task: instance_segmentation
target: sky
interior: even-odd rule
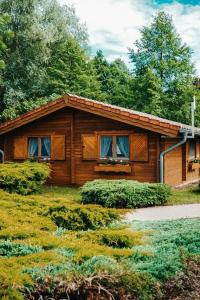
[[[200,0],[124,0],[59,0],[61,4],[75,4],[76,12],[82,23],[85,23],[88,29],[89,37],[89,42],[93,56],[98,49],[102,49],[104,54],[110,62],[111,61],[117,58],[121,58],[129,65],[128,48],[134,48],[134,42],[140,38],[140,34],[139,29],[143,26],[150,24],[153,15],[159,10],[163,10],[171,14],[173,18],[173,22],[183,42],[190,46],[194,52],[192,58],[198,75],[200,75]]]

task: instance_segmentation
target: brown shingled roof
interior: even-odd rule
[[[26,113],[15,119],[4,123],[0,125],[0,135],[22,126],[58,110],[68,106],[73,108],[78,109],[115,120],[128,124],[143,128],[152,131],[160,133],[167,136],[177,136],[181,130],[186,130],[191,131],[192,127],[184,124],[180,123],[157,117],[153,115],[148,114],[120,107],[102,102],[97,101],[70,94],[67,94],[62,97],[54,101],[52,101],[38,108]],[[195,133],[200,135],[200,128],[195,128]]]

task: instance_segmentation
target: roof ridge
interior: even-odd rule
[[[143,112],[137,111],[132,109],[126,108],[108,103],[106,102],[95,100],[85,97],[79,96],[75,94],[73,94],[67,93],[68,96],[72,97],[76,97],[80,99],[87,100],[87,101],[99,104],[105,105],[105,106],[118,109],[122,111],[128,112],[149,118],[157,120],[161,122],[169,123],[173,125],[180,126],[183,128],[192,128],[192,126],[190,125],[175,121],[160,117],[159,117],[155,115]],[[196,127],[194,128],[200,130],[200,128]]]
[[[170,136],[177,136],[181,130],[185,130],[192,131],[192,126],[177,122],[166,119],[150,114],[133,110],[108,103],[91,99],[73,94],[68,93],[63,96],[58,98],[22,115],[13,120],[8,121],[4,123],[0,124],[0,135],[15,129],[33,121],[65,107],[70,106],[75,109],[85,110],[85,111],[102,116],[128,124],[165,135]],[[195,127],[195,133],[200,135],[200,128]]]

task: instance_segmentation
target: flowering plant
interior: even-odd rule
[[[107,159],[101,161],[101,164],[111,165],[115,165],[119,164],[123,165],[127,165],[129,164],[128,160],[124,160],[110,157],[109,158],[105,158]]]
[[[195,158],[189,161],[189,163],[200,163],[200,158],[198,157],[199,158]]]

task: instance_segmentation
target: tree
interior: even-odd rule
[[[86,47],[87,43],[87,33],[85,27],[81,25],[75,14],[74,8],[70,6],[61,7],[56,0],[23,0],[19,1],[11,0],[0,0],[0,13],[8,13],[11,19],[10,23],[10,27],[14,34],[14,38],[8,43],[9,51],[9,56],[4,53],[3,58],[6,65],[4,72],[4,85],[5,93],[0,98],[1,106],[1,110],[6,110],[4,120],[9,114],[13,118],[23,110],[23,101],[30,101],[30,106],[26,105],[27,109],[32,109],[33,99],[47,96],[47,88],[48,84],[47,77],[47,70],[52,53],[55,49],[55,45],[61,43],[70,36],[74,36],[76,40],[80,39],[82,46]],[[39,104],[42,102],[39,99]]]
[[[4,68],[5,70],[5,63],[4,56],[7,55],[8,51],[7,42],[9,39],[13,38],[13,32],[9,29],[10,17],[8,14],[1,14],[0,17],[0,86],[4,85],[3,84],[3,77],[2,79]]]
[[[100,85],[97,80],[96,72],[93,65],[87,56],[85,50],[81,48],[77,41],[72,37],[68,36],[67,40],[55,46],[53,53],[49,62],[49,66],[47,70],[48,78],[48,84],[47,88],[49,95],[55,93],[59,94],[63,94],[67,92],[74,93],[78,94],[82,96],[89,97],[101,100],[102,97],[100,89]]]
[[[133,65],[133,72],[136,77],[136,82],[141,81],[140,90],[144,90],[146,85],[151,85],[152,81],[152,76],[155,76],[154,80],[157,86],[158,82],[160,86],[156,91],[159,101],[154,101],[154,96],[146,94],[147,99],[141,101],[139,105],[142,110],[150,112],[154,111],[158,111],[160,116],[168,118],[173,120],[187,122],[189,121],[189,107],[194,89],[192,84],[194,72],[194,68],[191,62],[191,57],[192,51],[187,45],[183,44],[173,25],[171,17],[164,12],[159,12],[154,18],[149,27],[143,27],[141,30],[141,39],[136,41],[135,45],[137,50],[131,50],[130,55]],[[148,109],[152,106],[152,110]],[[148,106],[145,105],[149,102]]]
[[[120,105],[126,107],[133,107],[133,91],[132,87],[133,83],[133,77],[130,73],[124,62],[120,59],[115,60],[114,62],[110,63],[106,60],[101,50],[99,50],[93,60],[101,87],[101,91],[104,93],[106,101],[116,105]]]

